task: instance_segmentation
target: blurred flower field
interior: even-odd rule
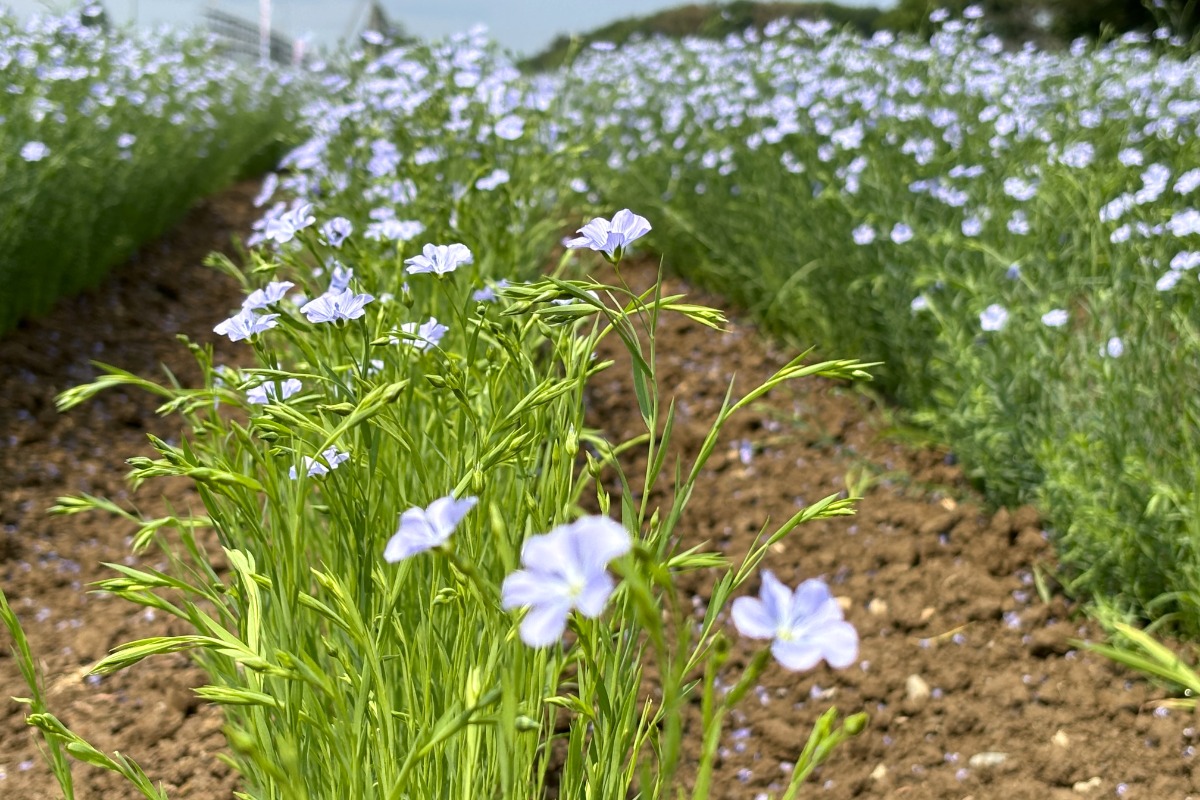
[[[110,514],[133,526],[132,553],[162,552],[162,569],[118,564],[98,590],[178,620],[186,630],[120,644],[92,670],[102,676],[185,650],[206,673],[198,697],[224,708],[229,761],[249,798],[507,796],[676,797],[680,774],[692,798],[710,797],[725,727],[768,669],[868,668],[846,609],[815,570],[789,585],[759,567],[796,529],[851,514],[877,473],[761,525],[744,551],[685,544],[680,521],[730,421],[797,381],[875,379],[878,393],[901,404],[910,434],[946,444],[995,504],[1038,506],[1062,567],[1053,579],[1109,617],[1158,622],[1186,639],[1199,633],[1200,340],[1197,331],[1199,67],[1165,31],[1055,52],[1006,48],[973,7],[960,20],[937,13],[931,40],[879,34],[867,42],[814,22],[779,23],[719,42],[658,40],[585,50],[557,73],[523,75],[480,29],[439,41],[340,54],[296,72],[253,71],[215,57],[211,43],[112,36],[87,23],[88,11],[20,26],[0,20],[3,130],[0,329],[86,286],[284,138],[292,145],[253,201],[262,213],[238,258],[214,254],[209,265],[242,285],[244,300],[212,329],[246,354],[239,366],[218,362],[211,346],[186,341],[202,382],[152,381],[113,364],[58,398],[64,412],[113,389],[149,391],[181,426],[180,437],[150,437],[154,455],[128,458],[133,486],[179,477],[194,484],[203,508],[149,518],[88,492],[59,498],[54,514]],[[668,317],[723,331],[721,311],[626,281],[621,266],[636,250],[658,252],[671,270],[727,295],[798,352],[752,387],[732,383],[686,459],[670,447],[681,408],[658,383],[658,329]],[[55,716],[14,613],[4,605],[33,715],[63,793],[72,797],[72,757],[121,775],[144,797],[166,796],[131,760],[95,749]],[[802,736],[772,797],[791,798],[833,751],[869,726],[864,709],[829,710]],[[613,442],[585,418],[590,388],[618,360],[644,430]],[[679,601],[700,575],[709,585],[694,609]],[[617,341],[620,359],[596,356]]]
[[[137,37],[107,33],[83,10],[70,16],[38,16],[25,25],[0,8],[0,135],[3,139],[0,179],[5,189],[0,198],[0,331],[10,329],[23,314],[44,312],[57,297],[94,285],[106,271],[130,256],[138,246],[167,229],[198,199],[222,187],[269,154],[293,125],[297,103],[289,99],[289,85],[300,76],[251,73],[216,55],[213,43],[168,32]]]

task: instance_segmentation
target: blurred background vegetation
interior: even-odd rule
[[[655,36],[678,38],[693,36],[718,39],[753,28],[760,30],[775,19],[823,19],[867,36],[881,30],[930,33],[930,13],[943,8],[957,15],[971,4],[983,8],[989,29],[1013,45],[1032,40],[1042,47],[1062,46],[1079,37],[1107,38],[1130,31],[1150,32],[1162,26],[1189,42],[1194,41],[1200,19],[1199,0],[1002,0],[901,0],[895,8],[885,11],[872,7],[850,7],[831,2],[754,2],[737,0],[729,3],[693,4],[683,5],[645,16],[621,19],[578,37],[559,36],[544,50],[520,62],[527,71],[550,70],[562,65],[575,47],[597,42],[610,42],[618,45]]]

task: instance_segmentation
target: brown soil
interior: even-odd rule
[[[165,363],[182,381],[194,384],[199,375],[192,357],[174,337],[183,332],[197,341],[215,343],[217,363],[234,363],[246,353],[211,329],[242,301],[236,282],[201,265],[211,250],[230,250],[231,236],[245,237],[257,215],[251,204],[258,185],[249,181],[197,206],[174,232],[144,250],[91,293],[62,301],[49,316],[26,324],[0,340],[0,580],[42,663],[50,710],[97,747],[130,755],[175,798],[230,798],[235,785],[232,771],[213,757],[223,745],[221,712],[198,702],[189,689],[205,684],[203,673],[182,655],[150,660],[104,680],[84,679],[88,667],[118,643],[169,632],[167,622],[120,600],[86,593],[88,583],[113,575],[100,562],[146,563],[163,569],[161,554],[150,551],[144,560],[130,555],[131,525],[99,513],[53,518],[45,513],[59,495],[87,493],[137,505],[146,513],[160,513],[166,501],[179,510],[202,507],[188,484],[153,481],[132,497],[125,486],[125,457],[149,454],[146,433],[177,440],[178,421],[155,417],[156,399],[137,389],[108,391],[64,415],[53,404],[57,393],[95,377],[94,359],[159,379]],[[0,797],[18,800],[61,796],[24,723],[25,709],[8,698],[27,694],[4,632],[0,635]],[[119,798],[136,796],[127,783],[103,770],[77,765],[74,771],[79,798]]]
[[[805,796],[938,798],[1182,798],[1200,794],[1200,771],[1193,775],[1197,723],[1189,713],[1156,714],[1151,701],[1164,695],[1101,658],[1073,649],[1068,639],[1099,637],[1060,596],[1043,603],[1034,586],[1034,570],[1052,571],[1051,553],[1032,509],[985,513],[946,452],[911,449],[887,438],[888,414],[867,396],[831,381],[809,380],[782,388],[730,424],[682,523],[687,545],[708,541],[736,559],[767,520],[786,520],[799,506],[843,490],[849,473],[874,475],[856,518],[810,524],[776,546],[766,565],[787,583],[824,575],[862,635],[861,664],[839,673],[823,668],[799,676],[773,666],[733,719],[723,738],[716,797],[751,798],[783,786],[811,723],[828,705],[872,715],[867,731],[836,754],[809,785]],[[151,247],[94,293],[62,303],[52,315],[0,339],[0,579],[44,667],[51,709],[96,745],[132,756],[175,797],[208,800],[231,797],[235,777],[215,757],[222,745],[220,713],[191,696],[204,675],[183,658],[159,658],[102,681],[83,679],[87,667],[118,642],[164,633],[169,626],[137,609],[83,591],[89,582],[107,576],[103,561],[137,562],[129,553],[130,526],[100,516],[48,517],[44,511],[62,494],[87,492],[154,510],[163,483],[134,498],[125,491],[123,458],[146,452],[145,433],[172,437],[175,423],[154,417],[154,400],[136,391],[111,391],[64,415],[53,410],[55,393],[93,377],[92,358],[152,376],[164,361],[186,382],[196,377],[174,332],[213,342],[211,327],[241,301],[237,287],[199,265],[205,254],[248,230],[254,185],[242,185],[200,206],[173,235]],[[740,321],[722,335],[668,317],[659,335],[659,382],[678,398],[677,443],[687,458],[694,453],[734,372],[743,391],[787,360]],[[0,796],[16,800],[59,796],[16,703],[4,699],[0,721]],[[639,433],[641,422],[621,363],[594,385],[591,418],[614,438]],[[102,771],[80,766],[75,771],[80,798],[134,797],[128,788]],[[0,654],[0,697],[26,693],[6,646]],[[186,485],[178,484],[165,497],[178,508],[199,504]],[[725,674],[729,683],[752,651],[740,643]],[[240,348],[220,339],[217,360],[235,364]],[[971,758],[983,753],[1004,753],[1003,763],[972,767]],[[694,576],[685,588],[704,602],[705,576]],[[693,301],[720,304],[672,282]]]

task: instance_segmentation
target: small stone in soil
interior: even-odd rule
[[[976,769],[994,767],[998,766],[1004,763],[1008,757],[1006,753],[991,751],[985,751],[971,756],[968,762],[969,767]]]

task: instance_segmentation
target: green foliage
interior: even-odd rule
[[[5,188],[0,200],[0,333],[14,326],[21,317],[45,312],[56,299],[96,284],[107,271],[175,223],[196,200],[226,185],[289,134],[296,107],[275,76],[243,74],[240,68],[213,57],[211,49],[199,40],[171,37],[145,41],[108,30],[94,19],[82,25],[76,15],[45,22],[39,29],[24,31],[12,17],[0,15],[7,91],[0,95],[1,181]],[[21,152],[30,143],[45,146],[45,157],[28,161]],[[122,147],[121,136],[136,137]]]
[[[995,504],[1036,503],[1044,513],[1063,562],[1062,581],[1075,593],[1109,599],[1147,619],[1164,618],[1186,635],[1200,634],[1200,497],[1195,478],[1200,466],[1200,342],[1194,316],[1200,298],[1190,265],[1189,233],[1173,233],[1194,203],[1194,189],[1175,182],[1195,165],[1200,148],[1189,124],[1160,119],[1140,98],[1154,97],[1157,109],[1187,97],[1168,87],[1195,69],[1185,50],[1152,49],[1125,38],[1102,48],[1010,53],[982,36],[991,23],[950,20],[930,43],[916,37],[861,39],[785,29],[757,44],[737,42],[698,51],[659,42],[609,60],[588,53],[574,68],[588,79],[576,96],[582,118],[606,120],[580,170],[597,197],[619,198],[661,221],[656,240],[679,270],[752,310],[769,329],[800,345],[847,349],[879,362],[879,387],[910,410],[910,418],[947,443]],[[997,330],[985,330],[980,317],[993,305],[1008,313]],[[1090,155],[1071,166],[1063,154],[1076,145]],[[1140,81],[1146,88],[1126,98],[1113,90]],[[1052,308],[1064,315],[1062,328],[1041,322]],[[913,239],[891,238],[897,224],[910,227]],[[1162,189],[1143,190],[1161,171]],[[1117,156],[1135,151],[1141,167]],[[625,132],[666,130],[659,138]],[[1178,135],[1153,134],[1161,124]],[[1107,206],[1129,202],[1120,214]]]

